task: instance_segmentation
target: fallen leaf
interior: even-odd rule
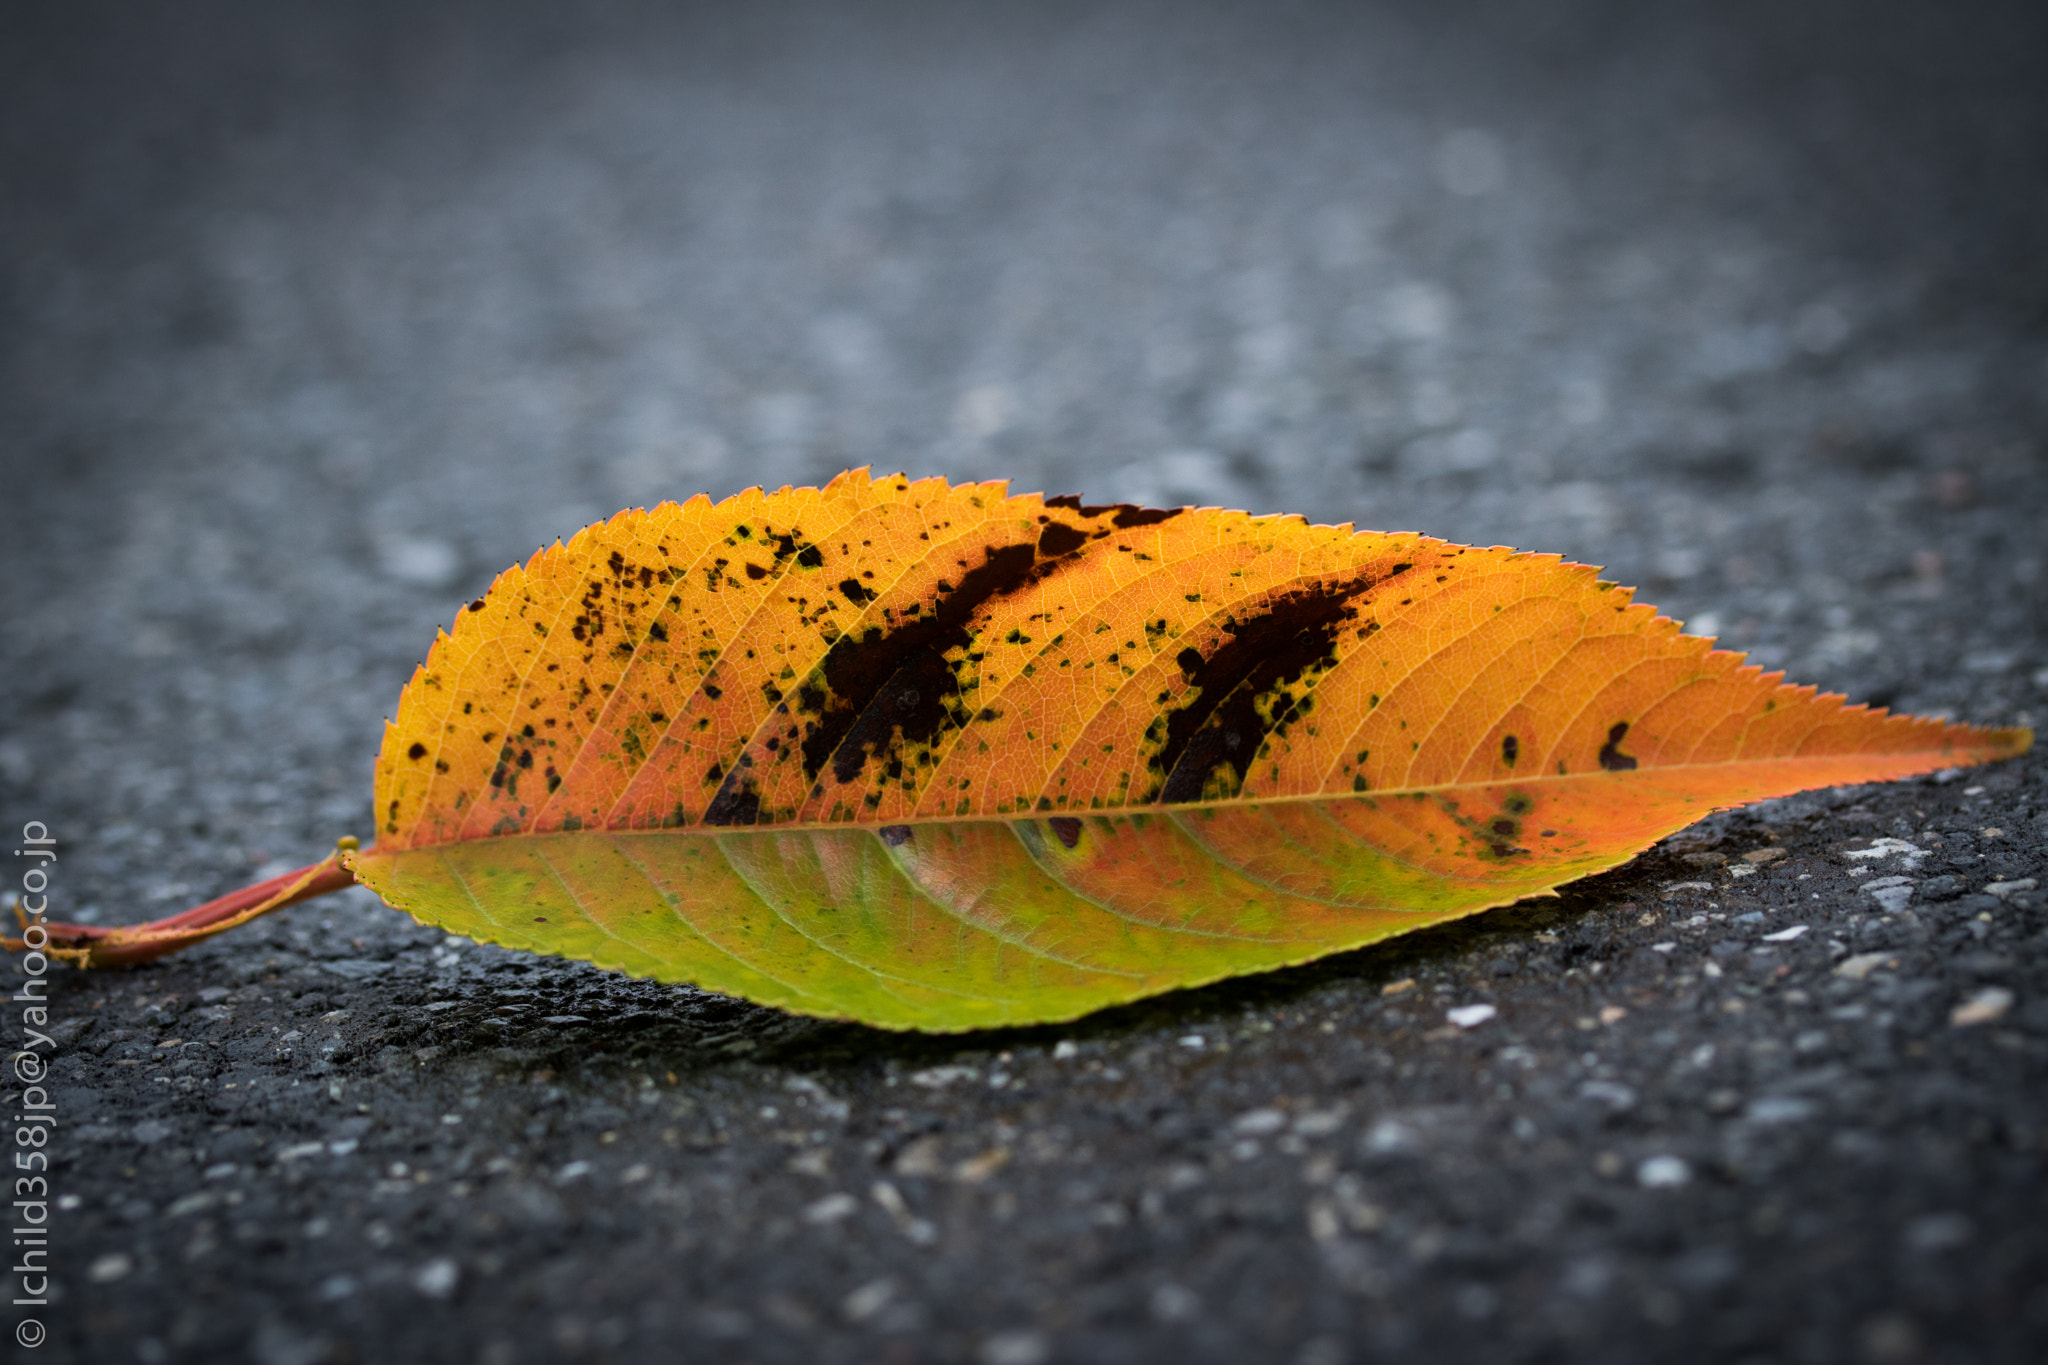
[[[417,919],[470,937],[716,990],[803,1013],[935,1031],[1053,1021],[1167,990],[1289,965],[1530,896],[1615,865],[1714,810],[1809,788],[1895,778],[2024,753],[2032,735],[1895,716],[1780,682],[1559,557],[1209,509],[1151,510],[852,472],[827,485],[626,511],[509,570],[442,635],[403,692],[376,765],[375,842],[149,927],[36,926],[51,951],[88,964],[145,960],[284,905],[358,881]]]

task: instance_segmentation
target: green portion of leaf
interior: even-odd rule
[[[414,850],[356,852],[350,863],[359,880],[421,921],[485,942],[582,959],[637,975],[692,984],[797,1012],[905,1029],[948,1031],[1057,1021],[1167,990],[1292,964],[1500,902],[1502,893],[1477,887],[1427,913],[1403,912],[1308,900],[1250,880],[1220,862],[1166,816],[1051,821],[970,822],[909,827],[745,832],[584,832],[475,841]]]

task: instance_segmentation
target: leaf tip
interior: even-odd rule
[[[2028,754],[2033,746],[2034,734],[2033,728],[2020,726],[1993,728],[1983,732],[1986,745],[1995,752],[1988,761],[2000,761]]]

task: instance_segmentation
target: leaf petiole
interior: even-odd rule
[[[47,936],[43,943],[31,945],[23,936],[0,937],[0,948],[13,953],[34,947],[79,968],[136,965],[179,950],[278,909],[355,885],[355,877],[342,862],[342,855],[359,847],[356,838],[339,839],[335,851],[321,862],[254,884],[180,914],[139,925],[108,926],[50,923],[42,926]],[[24,936],[31,924],[18,905],[15,910]]]

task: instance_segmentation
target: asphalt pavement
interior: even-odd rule
[[[1110,500],[1220,505],[1567,554],[1791,678],[1899,709],[2038,727],[2048,709],[2048,15],[2024,4],[558,5],[13,5],[0,23],[0,818],[52,833],[51,911],[100,924],[166,915],[365,835],[380,724],[436,631],[503,567],[616,508],[874,466]],[[133,972],[50,975],[49,1303],[9,1307],[18,1360],[336,1365],[373,1361],[1150,1362],[1603,1361],[2015,1365],[2048,1357],[2048,759],[1799,797],[1717,817],[1566,893],[1364,951],[1046,1028],[933,1039],[832,1024],[445,937],[351,890]]]

